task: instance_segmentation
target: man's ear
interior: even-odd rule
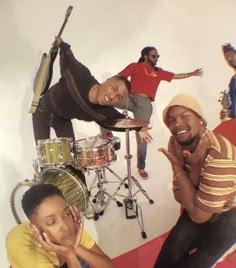
[[[200,121],[200,125],[201,125],[205,127],[207,126],[207,125],[206,121],[202,120]]]

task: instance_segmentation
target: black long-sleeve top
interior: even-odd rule
[[[100,125],[104,126],[104,122],[125,117],[122,113],[118,112],[113,106],[103,106],[90,103],[89,98],[89,91],[94,85],[99,83],[92,75],[87,67],[75,59],[69,45],[64,42],[60,43],[60,65],[61,77],[57,83],[50,88],[42,98],[44,99],[44,103],[49,112],[66,119],[77,119],[87,121],[95,121]]]

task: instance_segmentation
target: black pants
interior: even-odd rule
[[[57,116],[49,112],[45,106],[43,102],[43,99],[41,99],[37,109],[35,113],[34,112],[32,118],[33,124],[34,136],[35,138],[36,144],[38,140],[47,139],[51,138],[50,137],[50,127],[52,127],[55,131],[57,137],[64,137],[71,138],[75,141],[75,137],[71,120],[67,120]]]
[[[236,242],[236,209],[231,209],[231,210],[222,214],[219,219],[212,223],[208,222],[201,224],[194,223],[190,218],[185,210],[178,220],[176,224],[171,231],[164,244],[153,268],[211,268]],[[188,253],[195,248],[198,250],[191,254]]]

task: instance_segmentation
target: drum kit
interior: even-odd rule
[[[11,194],[10,201],[12,212],[18,224],[27,219],[21,207],[21,200],[25,191],[29,189],[32,185],[40,183],[49,183],[54,185],[63,191],[66,201],[72,205],[76,205],[80,211],[85,212],[91,203],[94,213],[93,217],[95,221],[103,214],[105,210],[112,201],[116,202],[118,208],[124,205],[115,198],[122,186],[128,189],[128,194],[124,200],[127,219],[137,218],[141,231],[142,237],[146,239],[146,234],[144,228],[141,208],[137,205],[137,193],[140,192],[148,199],[150,204],[155,203],[148,195],[141,185],[131,174],[131,160],[129,130],[138,130],[150,123],[147,121],[125,118],[120,120],[111,121],[106,124],[107,129],[126,132],[126,154],[125,158],[127,162],[127,175],[124,179],[111,169],[110,165],[116,161],[116,151],[120,149],[120,140],[118,137],[108,138],[103,138],[98,135],[91,137],[74,141],[69,138],[59,138],[39,140],[37,144],[38,159],[33,162],[33,166],[35,172],[32,180],[25,180],[17,184]],[[110,182],[106,178],[106,170],[116,177],[117,181],[111,181],[119,184],[113,194],[108,193],[103,185]],[[86,183],[82,178],[81,174],[91,170],[95,172],[95,177],[89,189],[87,188]],[[97,186],[98,190],[94,196],[91,195],[91,190]],[[93,199],[90,203],[90,197]]]

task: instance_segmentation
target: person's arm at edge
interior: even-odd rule
[[[86,249],[86,248],[82,246],[78,246],[75,250],[76,255],[80,257],[88,263],[94,268],[114,268],[114,266],[111,259],[103,252],[99,246],[95,243],[93,247],[89,249]]]
[[[184,73],[174,74],[173,79],[183,79],[188,78],[194,76],[199,76],[199,77],[203,76],[203,72],[204,73],[202,69],[197,69],[192,72],[186,73]]]

